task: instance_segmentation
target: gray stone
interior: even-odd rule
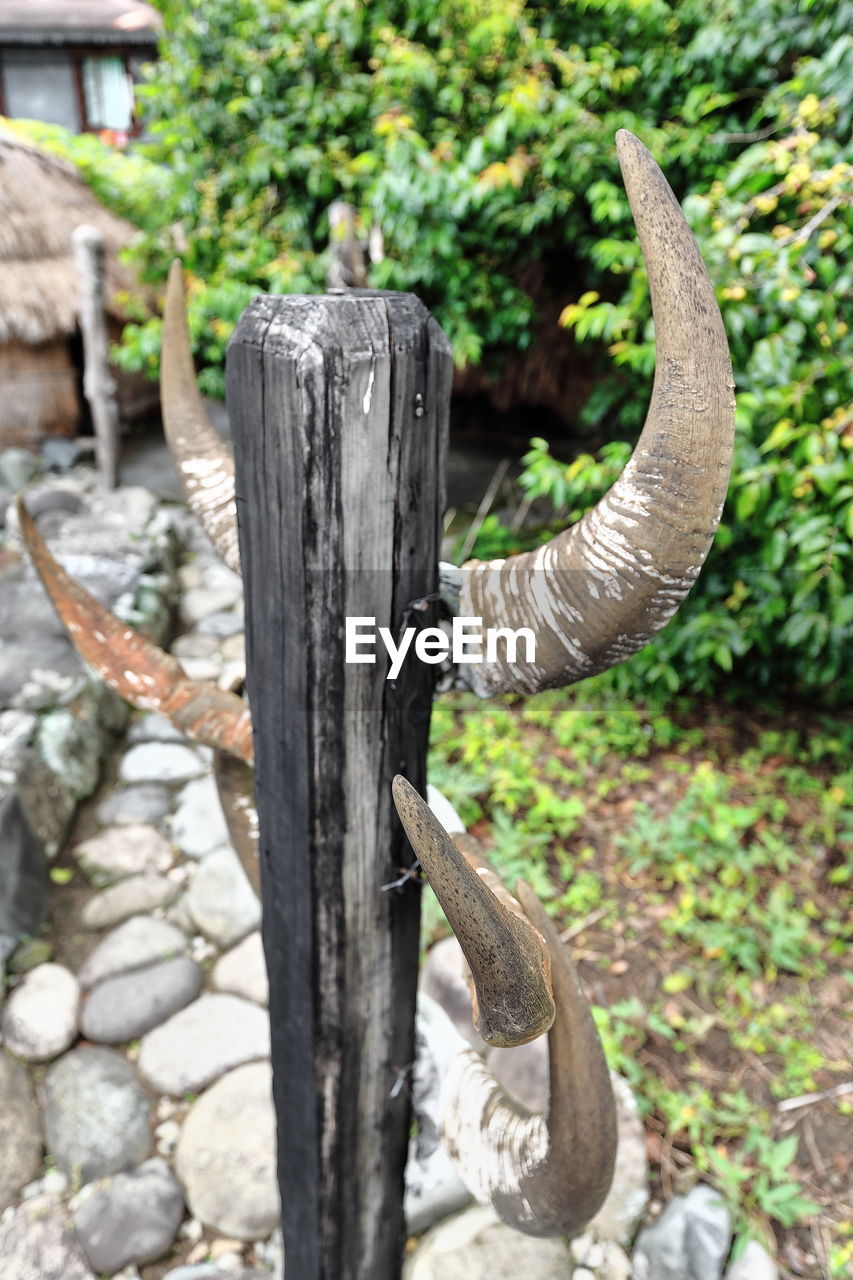
[[[7,1220],[0,1222],[0,1257],[2,1261],[3,1276],[11,1280],[95,1280],[95,1276],[84,1259],[78,1245],[65,1225],[66,1212],[63,1205],[50,1196],[38,1196],[22,1204]]]
[[[725,1280],[778,1280],[779,1272],[776,1264],[760,1243],[754,1240],[749,1240],[741,1256],[732,1263],[725,1274]]]
[[[419,990],[433,999],[442,1007],[458,1031],[466,1040],[471,1047],[484,1054],[490,1048],[474,1029],[471,1008],[471,993],[468,979],[470,971],[459,943],[454,936],[448,936],[429,949],[419,977]]]
[[[133,744],[147,742],[172,742],[185,743],[185,736],[164,716],[156,712],[147,712],[134,720],[127,735],[128,743]]]
[[[192,681],[217,683],[222,665],[220,658],[190,658],[186,657],[178,660],[186,677]]]
[[[36,520],[48,513],[56,513],[73,514],[81,510],[83,501],[79,493],[60,484],[46,484],[30,491],[27,495],[26,503],[31,516]]]
[[[170,811],[172,804],[172,795],[166,787],[155,783],[146,783],[140,785],[111,791],[100,803],[96,812],[98,820],[103,826],[145,823],[157,823]]]
[[[39,457],[27,449],[15,447],[7,447],[0,452],[0,482],[15,492],[23,490],[40,470],[41,464]]]
[[[212,775],[206,775],[187,784],[179,794],[177,808],[170,821],[170,832],[173,842],[187,855],[198,858],[230,844],[230,839],[215,780]]]
[[[137,1064],[140,1075],[156,1093],[178,1095],[198,1091],[236,1066],[267,1057],[270,1051],[268,1014],[255,1005],[230,995],[213,994],[203,996],[143,1037]]]
[[[223,659],[229,662],[236,662],[245,664],[246,654],[245,634],[241,633],[236,633],[225,638],[221,645],[221,651]]]
[[[48,1070],[43,1087],[44,1120],[47,1150],[61,1170],[71,1177],[78,1171],[82,1181],[92,1181],[140,1163],[149,1155],[151,1143],[149,1116],[153,1102],[137,1081],[134,1066],[118,1053],[100,1047],[83,1046],[68,1053]]]
[[[720,1280],[731,1241],[731,1216],[719,1193],[700,1183],[686,1196],[674,1196],[657,1222],[641,1231],[635,1243],[632,1260],[632,1280]]]
[[[73,1219],[75,1233],[95,1271],[112,1273],[129,1264],[142,1265],[162,1258],[174,1242],[183,1214],[183,1195],[166,1162],[158,1156],[127,1172],[120,1173],[98,1185],[76,1208]]]
[[[218,611],[205,616],[199,621],[197,629],[200,634],[209,634],[221,638],[227,638],[242,633],[245,626],[244,610],[241,605],[226,611]]]
[[[235,1269],[220,1262],[207,1262],[182,1266],[165,1273],[162,1280],[276,1280],[267,1269],[239,1267]]]
[[[34,831],[23,808],[18,794],[10,792],[0,797],[0,932],[14,938],[37,931],[47,912],[50,886],[47,863],[43,844]]]
[[[80,988],[76,977],[65,967],[51,962],[39,965],[28,972],[18,987],[13,990],[5,1004],[0,1025],[6,1046],[10,1052],[29,1061],[46,1061],[65,1051],[77,1037],[80,999]]]
[[[162,876],[150,874],[143,874],[129,877],[99,892],[84,905],[81,914],[81,923],[87,928],[92,930],[108,928],[132,917],[166,906],[173,902],[180,892],[179,884]]]
[[[498,1280],[502,1277],[532,1276],[539,1280],[571,1280],[572,1266],[568,1245],[561,1239],[538,1239],[516,1232],[501,1222],[490,1209],[474,1207],[432,1228],[421,1240],[403,1266],[403,1280]]]
[[[210,558],[203,567],[202,572],[201,584],[206,588],[227,590],[231,591],[235,601],[242,601],[243,595],[243,583],[241,575],[226,565],[218,558]]]
[[[206,771],[206,766],[198,753],[182,743],[176,742],[144,742],[131,747],[122,759],[119,769],[120,779],[129,783],[151,781],[172,783],[186,781],[199,776]]]
[[[265,1007],[268,1003],[268,979],[264,952],[260,931],[255,931],[220,958],[213,970],[212,979],[214,987],[221,991],[245,998]]]
[[[171,847],[155,828],[146,824],[130,824],[108,828],[78,845],[74,851],[76,859],[87,876],[96,886],[106,886],[134,874],[163,872],[171,867],[173,860]]]
[[[187,627],[192,627],[208,616],[231,608],[242,596],[242,585],[233,584],[229,586],[215,587],[198,587],[187,590],[180,601],[179,612],[182,621]]]
[[[172,655],[182,660],[187,658],[205,659],[220,655],[218,639],[214,636],[197,632],[188,632],[176,638],[173,642],[170,650]]]
[[[185,1121],[175,1160],[176,1171],[183,1184],[191,1214],[215,1230],[246,1241],[267,1236],[279,1220],[279,1201],[276,1174],[275,1116],[271,1096],[271,1068],[265,1061],[236,1068],[217,1082],[195,1102]]]
[[[0,755],[10,748],[28,746],[32,740],[38,727],[38,717],[31,712],[9,708],[0,712]]]
[[[435,1222],[460,1209],[471,1200],[471,1196],[448,1157],[440,1140],[440,1100],[443,1081],[450,1062],[467,1044],[455,1029],[444,1011],[429,997],[419,992],[416,1022],[416,1061],[411,1081],[412,1103],[418,1127],[417,1135],[411,1138],[405,1174],[404,1208],[408,1234],[419,1235]]]
[[[233,849],[227,847],[215,851],[202,859],[187,892],[187,906],[192,919],[205,936],[221,947],[229,947],[259,927],[261,918],[261,906]]]
[[[28,1073],[23,1066],[5,1053],[0,1052],[0,1176],[0,1212],[15,1199],[19,1191],[36,1177],[41,1167],[42,1142],[39,1115]]]
[[[188,1005],[200,992],[204,979],[203,970],[186,955],[170,959],[109,978],[95,986],[83,1008],[81,1031],[86,1038],[99,1043],[120,1044],[137,1038]]]
[[[77,799],[90,795],[94,791],[100,775],[101,761],[101,735],[92,733],[91,725],[82,721],[67,707],[50,712],[42,718],[37,739],[37,748],[46,763],[63,781]]]
[[[184,953],[189,945],[185,934],[174,926],[150,916],[139,915],[131,918],[119,925],[99,943],[79,968],[80,983],[87,988],[108,978]]]

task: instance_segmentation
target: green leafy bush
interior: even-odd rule
[[[722,526],[699,584],[671,627],[617,677],[633,687],[656,681],[703,691],[712,687],[720,672],[733,673],[740,685],[819,696],[828,702],[848,701],[853,693],[849,648],[853,629],[853,413],[850,402],[853,339],[843,313],[852,289],[850,183],[853,171],[832,131],[850,112],[810,91],[811,84],[831,78],[824,64],[811,63],[774,95],[781,135],[752,145],[706,195],[692,195],[684,202],[717,288],[731,347],[738,391],[735,465]],[[616,302],[590,290],[563,314],[580,339],[606,338],[616,368],[587,407],[588,414],[613,413],[629,430],[637,427],[654,358],[653,332],[643,270],[636,254],[628,283]],[[533,440],[521,481],[531,496],[545,495],[576,519],[613,482],[627,455],[626,445],[607,445],[597,460],[584,455],[566,468],[552,459],[544,441]],[[609,236],[591,249],[592,256],[619,276],[633,252]]]

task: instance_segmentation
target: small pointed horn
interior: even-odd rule
[[[632,458],[608,494],[578,523],[535,551],[503,561],[470,562],[464,567],[459,613],[482,620],[483,628],[533,629],[537,655],[531,663],[500,661],[465,667],[465,679],[481,697],[505,691],[528,693],[565,685],[609,668],[643,647],[670,619],[697,577],[719,523],[728,482],[734,435],[733,381],[726,337],[714,291],[693,236],[666,179],[646,148],[630,133],[621,129],[616,138],[618,155],[649,278],[657,344],[655,381],[646,422]]]
[[[225,751],[251,764],[253,757],[251,721],[248,709],[239,697],[212,684],[188,680],[176,660],[113,614],[67,574],[50,552],[20,496],[16,502],[22,536],[37,572],[78,654],[115,692],[138,708],[162,712],[187,738]]]
[[[236,517],[234,463],[227,447],[211,424],[198,391],[187,325],[181,263],[175,259],[170,268],[164,313],[161,359],[161,399],[164,430],[189,506],[199,519],[212,543],[228,567],[240,574],[240,564]]]
[[[445,1147],[468,1188],[478,1200],[491,1205],[506,1224],[534,1236],[572,1235],[582,1230],[603,1204],[613,1179],[617,1140],[615,1105],[607,1066],[595,1026],[573,965],[557,931],[530,887],[520,881],[516,889],[527,917],[545,939],[550,954],[556,1014],[549,1036],[550,1097],[547,1116],[532,1114],[510,1100],[474,1050],[463,1050],[452,1063],[442,1088],[442,1135]]]
[[[520,1045],[546,1032],[553,1022],[555,1010],[551,989],[549,954],[541,937],[524,916],[519,903],[513,912],[511,896],[503,890],[503,903],[487,885],[487,878],[498,879],[481,857],[473,866],[454,844],[422,798],[406,780],[398,775],[391,784],[395,805],[410,842],[463,949],[472,974],[475,991],[474,1020],[478,1033],[489,1043],[502,1046]]]
[[[214,754],[213,771],[222,807],[232,844],[240,862],[256,894],[261,897],[259,854],[258,818],[253,798],[253,774],[247,762],[218,749]]]

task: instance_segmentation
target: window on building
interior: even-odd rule
[[[133,86],[123,58],[116,56],[84,57],[82,68],[83,88],[87,126],[91,129],[109,129],[126,132],[130,131],[133,121]]]

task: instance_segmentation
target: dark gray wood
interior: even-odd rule
[[[96,228],[81,224],[72,233],[73,249],[80,281],[80,300],[79,315],[84,354],[84,393],[89,404],[94,428],[96,457],[101,481],[105,488],[114,489],[118,483],[119,447],[119,418],[115,381],[109,366],[109,343],[106,307],[106,249],[103,234]]]
[[[377,665],[344,663],[344,617],[371,616],[397,634],[412,602],[436,591],[443,495],[443,470],[452,366],[449,344],[422,304],[411,295],[365,292],[334,297],[259,297],[242,316],[228,351],[227,396],[234,439],[240,548],[246,595],[248,692],[254,721],[265,948],[269,970],[272,1049],[287,1280],[392,1280],[400,1274],[404,1240],[402,1201],[410,1100],[397,1079],[413,1062],[420,889],[410,880],[401,891],[381,891],[413,859],[393,810],[390,782],[398,771],[423,790],[433,669],[410,659],[395,683],[388,682],[384,648],[377,646]],[[426,626],[435,618],[434,604],[416,616]]]

